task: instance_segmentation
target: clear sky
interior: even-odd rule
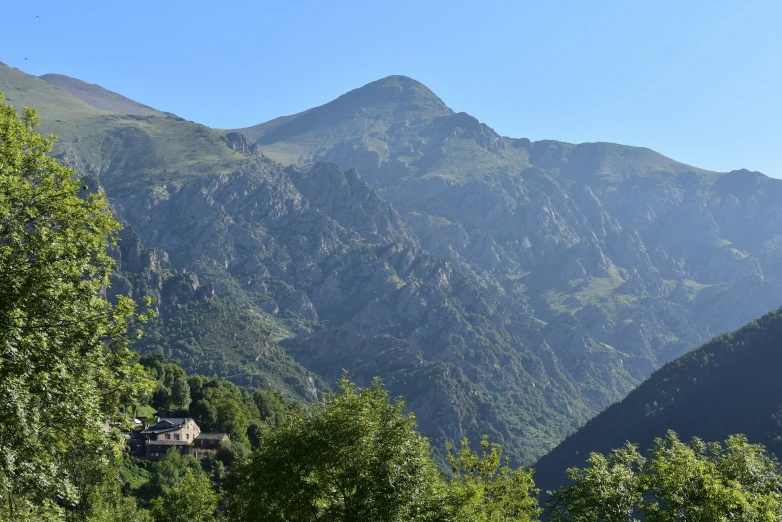
[[[409,0],[362,1],[151,1],[9,0],[0,3],[0,60],[34,74],[61,73],[100,85],[154,107],[214,127],[236,129],[323,104],[349,90],[390,74],[404,74],[423,82],[455,110],[468,112],[503,135],[574,142],[607,141],[649,147],[685,163],[720,171],[747,168],[782,178],[782,1],[666,1],[460,1]]]

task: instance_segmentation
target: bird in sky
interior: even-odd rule
[[[36,15],[35,18],[40,18],[40,16],[38,15]]]

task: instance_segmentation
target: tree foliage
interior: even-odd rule
[[[641,481],[645,460],[634,445],[628,444],[624,447],[614,450],[607,455],[596,453],[591,454],[584,469],[572,468],[568,470],[568,475],[573,483],[553,493],[547,505],[547,510],[551,521],[606,522],[626,522],[635,520],[634,516],[642,499],[643,489]]]
[[[538,462],[537,482],[546,489],[555,489],[564,483],[566,468],[581,465],[590,451],[605,453],[629,440],[644,448],[651,447],[655,438],[665,436],[668,429],[673,430],[686,440],[694,436],[713,441],[726,439],[732,434],[745,433],[752,442],[763,444],[772,454],[782,455],[782,378],[782,352],[779,348],[779,340],[782,336],[782,308],[763,316],[736,331],[719,335],[704,345],[663,366],[623,400],[609,407],[564,441]]]
[[[413,414],[403,414],[403,402],[392,402],[378,379],[366,388],[360,388],[343,377],[338,384],[338,392],[327,402],[314,406],[308,411],[291,411],[287,421],[279,425],[265,423],[259,447],[246,464],[235,469],[231,478],[230,496],[231,514],[236,520],[251,521],[293,520],[302,521],[376,521],[428,520],[432,515],[442,481],[430,453],[428,441],[417,433]]]
[[[73,441],[89,440],[98,448],[93,455],[95,467],[106,463],[114,447],[105,427],[121,404],[135,397],[144,381],[142,372],[122,340],[135,318],[132,300],[120,297],[114,306],[102,298],[112,263],[106,251],[119,227],[101,194],[88,195],[73,172],[48,155],[55,139],[35,132],[38,121],[34,110],[25,108],[20,119],[14,107],[4,104],[0,94],[0,398],[0,505],[13,517],[23,498],[40,505],[50,502],[69,507],[76,502],[77,493],[68,466]]]
[[[730,436],[724,444],[706,442],[694,437],[690,443],[682,443],[672,431],[666,437],[656,439],[647,458],[641,457],[635,446],[629,445],[606,456],[594,452],[583,469],[573,468],[567,471],[573,483],[553,493],[547,507],[551,521],[606,522],[635,521],[642,517],[646,522],[667,522],[778,521],[782,515],[782,480],[777,462],[766,454],[763,445],[750,444],[743,435]]]
[[[458,452],[454,454],[452,445],[448,444],[446,458],[453,476],[450,482],[449,495],[454,508],[453,515],[456,520],[475,522],[527,522],[536,520],[540,512],[538,505],[538,491],[535,487],[531,471],[522,468],[516,469],[511,468],[508,459],[503,459],[503,447],[498,444],[489,444],[487,436],[481,440],[482,454],[478,455],[470,449],[469,441],[464,439]]]
[[[123,495],[121,489],[122,485],[120,476],[121,462],[119,458],[116,466],[91,492],[87,503],[85,522],[152,522],[152,518],[149,512],[139,506],[136,498]]]
[[[212,488],[209,480],[201,470],[187,469],[181,481],[175,486],[165,486],[161,495],[152,501],[152,514],[157,522],[209,522],[214,521],[218,502],[218,495]]]

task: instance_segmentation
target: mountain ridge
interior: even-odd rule
[[[73,96],[94,107],[105,111],[142,116],[163,116],[167,114],[146,105],[137,102],[95,84],[91,84],[68,76],[57,74],[50,73],[39,76],[39,78],[55,86],[64,90]]]

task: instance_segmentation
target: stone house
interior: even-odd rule
[[[230,440],[228,434],[224,433],[205,433],[201,432],[196,438],[190,450],[190,454],[194,455],[197,458],[202,458],[213,457],[222,442]]]
[[[200,428],[192,418],[179,418],[169,417],[167,418],[158,418],[156,422],[150,425],[140,432],[140,436],[144,441],[144,457],[150,459],[162,458],[169,449],[176,448],[183,453],[188,453],[191,445],[201,433]]]

